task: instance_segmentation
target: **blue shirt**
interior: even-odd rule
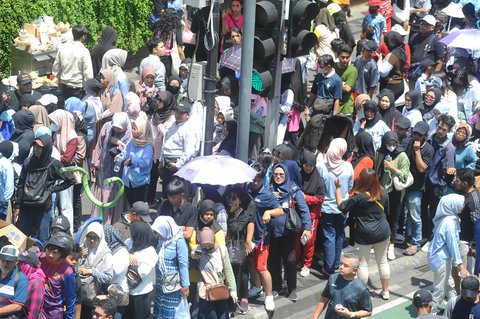
[[[370,14],[368,14],[364,19],[362,25],[363,26],[373,26],[374,28],[374,35],[372,39],[376,42],[377,46],[381,43],[380,42],[381,34],[387,32],[386,21],[386,20],[381,14],[377,14],[377,15],[378,16],[374,17]]]
[[[0,303],[0,307],[6,306],[10,304],[17,304],[24,305],[26,301],[28,294],[28,279],[25,274],[19,271],[17,267],[15,267],[14,270],[3,279],[0,279],[0,296],[1,298]],[[17,272],[19,272],[18,281],[15,288],[15,279]],[[3,300],[5,298],[13,301],[10,303]],[[0,274],[1,276],[1,269]]]
[[[153,145],[149,144],[143,146],[136,146],[132,138],[127,144],[125,148],[122,153],[125,159],[130,158],[131,162],[129,166],[124,166],[123,170],[122,179],[126,187],[134,188],[149,184],[150,182],[150,172],[152,168],[153,164],[153,153],[154,155]]]
[[[13,195],[14,187],[14,170],[13,165],[7,158],[0,156],[0,214],[7,214],[8,203]]]
[[[319,74],[315,76],[311,91],[311,93],[317,96],[318,98],[327,99],[341,100],[342,98],[343,83],[340,77],[337,75],[333,69],[331,73],[327,75]]]
[[[432,240],[429,245],[428,256],[427,254],[428,263],[432,271],[437,271],[448,259],[452,259],[454,265],[459,265],[462,261],[459,248],[459,238],[460,228],[456,222],[450,219],[448,220],[442,221],[434,235]]]
[[[438,186],[442,187],[447,186],[445,179],[447,168],[451,167],[455,167],[455,148],[451,142],[447,137],[443,142],[438,142],[433,134],[432,137],[427,141],[433,146],[434,152],[432,163],[428,168],[427,176],[427,180],[434,186]]]
[[[336,175],[327,168],[324,163],[321,170],[325,183],[326,189],[325,200],[322,206],[322,211],[327,214],[339,214],[343,213],[339,209],[336,202],[335,191],[336,191],[335,180],[338,178],[341,182],[341,187],[342,199],[345,200],[349,198],[348,194],[353,187],[354,177],[354,173],[352,165],[348,162],[344,162],[342,172],[338,175]]]
[[[270,241],[271,229],[271,223],[267,224],[263,224],[262,218],[265,211],[274,209],[280,207],[280,206],[276,198],[270,190],[263,186],[257,191],[252,194],[256,206],[255,225],[254,236],[253,240],[256,245],[260,245],[262,240],[262,233],[264,236],[264,244],[268,245]]]

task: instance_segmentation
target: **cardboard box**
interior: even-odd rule
[[[0,237],[5,236],[9,242],[18,248],[22,251],[26,250],[32,245],[32,241],[14,225],[6,221],[0,220]]]

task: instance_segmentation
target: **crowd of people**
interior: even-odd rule
[[[256,175],[250,183],[215,187],[215,175],[209,185],[197,185],[174,175],[201,152],[203,111],[201,103],[188,99],[189,70],[193,61],[205,61],[211,46],[203,40],[209,32],[210,7],[199,9],[184,6],[181,0],[156,1],[150,21],[154,36],[146,43],[148,54],[139,64],[137,81],[130,80],[123,69],[129,52],[115,47],[118,35],[114,28],[108,26],[91,52],[84,46],[89,34],[85,25],[72,27],[72,41],[60,44],[52,71],[59,84],[55,95],[33,89],[31,75],[18,73],[16,88],[2,87],[0,106],[0,219],[12,222],[36,243],[24,251],[0,237],[0,282],[5,289],[0,289],[0,317],[17,318],[191,318],[227,318],[234,313],[247,314],[253,298],[264,298],[264,309],[271,314],[280,295],[297,302],[297,275],[307,278],[316,267],[327,282],[313,316],[361,318],[371,316],[373,308],[368,282],[370,253],[374,256],[380,278],[380,299],[390,300],[390,263],[401,253],[409,258],[424,250],[433,276],[433,291],[419,290],[412,297],[419,316],[444,312],[448,319],[477,318],[479,285],[480,259],[476,259],[475,246],[480,243],[480,194],[478,190],[480,122],[480,87],[477,55],[467,47],[447,47],[440,39],[459,30],[477,28],[476,4],[460,1],[465,19],[449,19],[443,10],[448,3],[369,0],[360,38],[356,40],[349,25],[349,0],[335,0],[321,6],[313,28],[318,40],[311,54],[290,60],[294,67],[282,73],[276,145],[271,151],[263,144],[269,94],[252,86],[248,156]],[[220,64],[214,115],[214,154],[236,157],[239,72]],[[220,60],[242,44],[243,0],[232,0],[221,13]],[[100,207],[84,212],[82,175],[65,171],[64,167],[86,167],[92,193],[103,204],[113,201],[121,189],[120,183],[109,183],[108,178],[117,177],[123,181],[125,194],[116,205],[104,209],[104,220],[99,220]],[[315,75],[311,88],[307,92],[309,72]],[[161,182],[161,199],[156,195]],[[93,217],[83,222],[82,215]]]

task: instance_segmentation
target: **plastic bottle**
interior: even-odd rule
[[[115,172],[119,172],[122,166],[124,159],[125,161],[125,157],[124,153],[119,153],[121,154],[117,155],[117,161],[115,162],[114,171]]]

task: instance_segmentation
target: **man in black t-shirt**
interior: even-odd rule
[[[477,295],[480,287],[479,280],[473,276],[469,276],[462,280],[461,287],[461,295],[459,296],[451,297],[448,301],[447,306],[445,311],[445,315],[450,319],[469,319],[472,308],[474,307],[477,300]]]
[[[421,121],[416,123],[413,129],[413,137],[405,141],[406,148],[406,153],[410,161],[410,171],[414,178],[414,183],[406,190],[405,201],[404,203],[411,218],[412,224],[412,235],[411,246],[404,251],[404,255],[411,256],[415,255],[422,240],[422,221],[421,204],[423,195],[427,170],[433,159],[434,149],[426,140],[428,135],[429,125],[425,122]]]
[[[370,295],[368,289],[361,279],[355,278],[357,274],[359,263],[359,258],[351,254],[345,254],[342,258],[340,263],[339,272],[330,276],[327,284],[322,293],[314,314],[312,319],[318,319],[326,307],[325,318],[333,319],[350,318],[361,318],[371,316],[373,308]]]

